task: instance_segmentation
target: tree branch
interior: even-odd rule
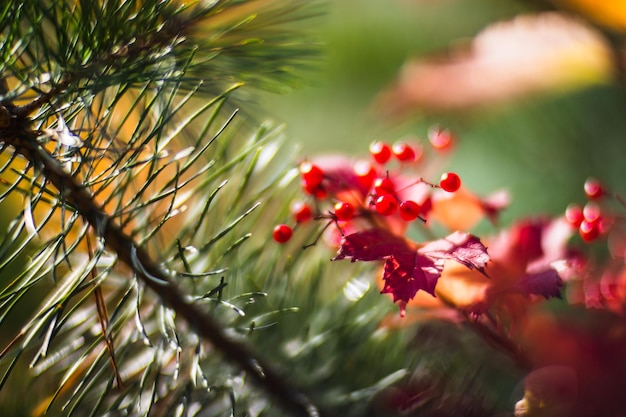
[[[321,416],[320,412],[304,393],[287,381],[259,358],[244,344],[233,340],[226,335],[221,325],[196,306],[187,301],[188,297],[173,283],[172,274],[156,262],[152,258],[144,249],[136,244],[94,200],[87,188],[77,182],[69,173],[65,171],[60,163],[37,142],[37,133],[27,127],[28,121],[13,113],[14,107],[0,106],[2,110],[11,113],[11,125],[3,129],[0,125],[0,141],[11,146],[34,166],[57,189],[64,200],[76,210],[93,229],[96,234],[105,241],[106,246],[125,264],[172,309],[181,317],[204,339],[210,343],[230,361],[249,374],[256,383],[269,394],[286,410],[296,416],[308,417]]]

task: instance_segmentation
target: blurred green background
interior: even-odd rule
[[[425,142],[427,129],[435,124],[451,128],[458,136],[458,144],[446,167],[459,173],[468,188],[483,195],[502,188],[509,189],[514,200],[503,216],[503,223],[507,224],[523,215],[560,214],[571,201],[583,202],[582,184],[589,175],[599,178],[612,190],[626,191],[626,147],[623,136],[626,131],[626,94],[621,86],[600,85],[560,95],[538,96],[476,111],[421,114],[399,121],[389,122],[372,112],[372,102],[383,89],[391,84],[407,59],[439,52],[470,39],[490,23],[511,18],[527,10],[522,2],[503,0],[333,0],[322,5],[323,14],[303,24],[322,45],[322,56],[306,74],[301,87],[284,95],[262,93],[258,101],[266,116],[286,124],[287,137],[302,150],[293,159],[310,155],[339,152],[354,156],[366,156],[368,144],[375,139],[393,142],[407,135],[415,135]],[[313,317],[320,332],[334,324],[338,329],[319,355],[329,352],[350,352],[351,361],[336,353],[337,373],[344,384],[371,384],[385,376],[384,372],[401,367],[416,368],[420,360],[448,370],[467,366],[466,358],[481,357],[471,365],[494,365],[480,370],[483,379],[495,385],[490,392],[504,410],[520,397],[510,393],[519,375],[494,375],[502,358],[494,357],[492,351],[468,353],[463,347],[478,344],[473,336],[427,327],[421,331],[437,332],[438,337],[396,332],[386,340],[368,339],[378,322],[373,319],[364,329],[364,335],[346,324],[366,313],[355,308],[351,318],[326,305],[315,305],[310,291],[289,293],[291,305],[303,306],[303,314],[280,328],[285,341],[302,328],[301,317]],[[396,311],[395,306],[381,302],[377,291],[370,291],[360,307],[371,312],[374,307]],[[256,341],[255,347],[264,352],[275,351],[277,336]],[[311,354],[311,368],[317,367],[316,356]],[[352,266],[333,263],[335,275],[338,268]],[[369,379],[358,379],[359,372],[368,374]],[[415,347],[411,354],[406,351],[407,344]],[[371,368],[374,359],[380,366]]]
[[[505,224],[521,215],[561,213],[570,201],[583,202],[582,184],[588,176],[595,176],[617,192],[626,188],[623,168],[626,164],[626,147],[624,143],[626,96],[621,86],[598,85],[567,93],[538,96],[496,105],[479,111],[417,114],[401,121],[387,122],[372,112],[372,102],[382,89],[391,84],[407,59],[444,51],[450,47],[468,41],[489,23],[505,20],[524,12],[532,12],[523,2],[496,0],[386,0],[340,0],[325,3],[327,13],[310,23],[313,34],[323,45],[322,57],[313,70],[308,73],[303,87],[283,96],[263,95],[262,103],[269,116],[286,123],[288,138],[302,146],[304,155],[339,152],[365,157],[368,144],[375,139],[393,142],[407,135],[415,135],[425,141],[428,127],[437,124],[450,128],[457,134],[459,143],[447,167],[460,173],[466,185],[475,192],[486,194],[501,188],[511,190],[513,202],[503,215]]]

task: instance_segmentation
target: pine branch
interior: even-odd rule
[[[140,381],[127,380],[128,366],[121,366],[131,349],[133,332],[121,331],[133,315],[146,344],[152,346],[149,335],[159,320],[156,313],[172,311],[184,320],[198,336],[208,342],[274,398],[286,411],[301,416],[320,415],[317,409],[304,394],[260,358],[248,346],[229,336],[225,325],[199,307],[198,299],[184,289],[184,278],[208,277],[226,269],[214,269],[206,273],[194,273],[180,241],[193,241],[216,225],[207,222],[208,208],[220,187],[214,190],[198,220],[182,228],[176,239],[178,248],[158,243],[162,228],[176,215],[190,194],[181,197],[183,188],[203,194],[215,180],[252,156],[233,205],[247,204],[243,197],[260,154],[256,140],[229,160],[227,147],[222,146],[215,152],[228,162],[208,176],[216,160],[205,161],[205,153],[232,120],[232,115],[214,132],[225,98],[245,82],[265,87],[291,72],[292,65],[310,52],[308,47],[301,48],[278,27],[290,23],[303,3],[268,1],[221,1],[182,6],[175,1],[113,2],[42,0],[19,6],[13,2],[0,8],[0,19],[5,25],[0,64],[0,141],[3,153],[11,156],[1,172],[13,171],[2,183],[7,188],[2,197],[17,193],[23,197],[25,207],[0,247],[0,270],[10,264],[56,220],[61,230],[43,244],[30,265],[0,292],[0,310],[4,318],[15,304],[47,275],[58,285],[47,295],[41,308],[0,354],[0,360],[16,352],[0,381],[1,389],[22,354],[43,331],[44,338],[31,364],[45,370],[68,355],[71,340],[50,358],[46,358],[55,338],[64,330],[71,329],[82,339],[91,321],[77,319],[95,304],[101,335],[87,344],[87,351],[76,361],[68,363],[53,401],[71,388],[70,397],[63,407],[71,415],[99,379],[108,378],[103,394],[97,394],[96,411],[113,385],[123,390],[135,389],[139,395],[152,389],[154,407],[174,406],[186,388],[182,383],[157,399],[156,393],[162,366],[168,366],[167,359],[160,360],[168,343],[175,346],[177,374],[182,350],[175,323],[161,319],[162,339]],[[241,246],[251,234],[245,234],[221,251],[220,245],[259,204],[254,204],[197,248],[203,255],[219,251],[218,260]],[[141,304],[141,289],[132,278],[137,278],[161,299],[160,307],[145,311]],[[118,292],[105,292],[101,285],[115,279],[109,275],[118,261],[126,265],[125,282],[113,286]],[[207,102],[187,117],[181,117],[184,108],[199,98]],[[175,249],[176,255],[159,264],[147,247],[154,246],[164,258]],[[114,371],[110,379],[103,374],[103,362],[108,355]],[[182,260],[186,271],[177,273],[164,266]],[[134,310],[126,309],[134,293],[138,296]],[[206,122],[199,122],[209,110],[214,110]],[[95,348],[102,342],[106,349],[98,354]],[[13,241],[20,241],[26,229],[25,241],[13,247]],[[118,304],[110,311],[107,306],[113,299]],[[141,314],[152,315],[145,324]],[[49,127],[56,116],[56,129]],[[192,133],[199,123],[201,132]],[[115,258],[103,263],[104,256]]]
[[[109,248],[150,288],[193,327],[195,331],[219,350],[230,360],[254,378],[257,383],[269,393],[288,410],[298,416],[319,416],[319,412],[306,396],[291,384],[287,382],[243,344],[234,341],[227,337],[219,324],[186,300],[190,298],[182,293],[173,282],[175,273],[166,270],[152,259],[144,249],[138,246],[94,200],[86,188],[75,180],[70,173],[66,172],[56,159],[37,143],[38,135],[26,127],[29,121],[16,114],[12,114],[4,105],[0,110],[6,119],[8,113],[13,125],[3,130],[1,138],[4,143],[11,146],[42,173],[75,209],[106,243]]]

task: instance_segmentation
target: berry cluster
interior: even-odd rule
[[[584,184],[584,190],[587,200],[582,208],[579,204],[573,203],[568,206],[565,211],[565,218],[570,225],[578,230],[579,236],[586,242],[592,242],[608,233],[623,216],[616,213],[614,209],[615,202],[621,207],[622,212],[626,207],[625,203],[617,194],[613,194],[607,191],[603,184],[594,178],[589,178]]]
[[[406,172],[418,166],[424,156],[424,150],[421,144],[411,143],[407,141],[397,142],[392,145],[381,141],[375,141],[369,145],[370,159],[355,162],[340,158],[321,158],[315,161],[306,160],[298,164],[302,190],[311,198],[309,203],[299,201],[292,205],[291,210],[295,226],[280,224],[274,228],[273,237],[277,243],[286,243],[292,238],[294,227],[310,220],[323,220],[330,224],[334,223],[342,234],[345,227],[355,220],[364,221],[373,224],[386,221],[393,222],[400,220],[405,223],[419,219],[424,222],[432,206],[430,195],[432,189],[441,189],[452,194],[461,187],[461,179],[455,172],[442,173],[439,183],[431,183],[419,177],[409,176]],[[428,135],[434,151],[447,150],[453,143],[452,135],[447,130],[433,129]]]

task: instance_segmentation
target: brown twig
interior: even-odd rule
[[[115,351],[113,339],[109,331],[109,317],[103,293],[101,286],[96,283],[97,274],[97,267],[94,265],[90,272],[91,276],[94,281],[95,288],[94,293],[99,322],[101,327],[103,338],[105,341],[111,364],[114,372],[117,386],[120,391],[124,386],[123,380],[120,374],[115,355]],[[94,254],[92,248],[90,235],[89,232],[86,236],[86,241],[88,253],[90,258],[93,258]]]
[[[33,113],[46,104],[50,103],[51,100],[67,89],[70,84],[70,80],[66,80],[54,86],[51,90],[47,92],[42,94],[32,101],[24,105],[15,107],[12,112],[13,116],[17,119],[24,119]]]

